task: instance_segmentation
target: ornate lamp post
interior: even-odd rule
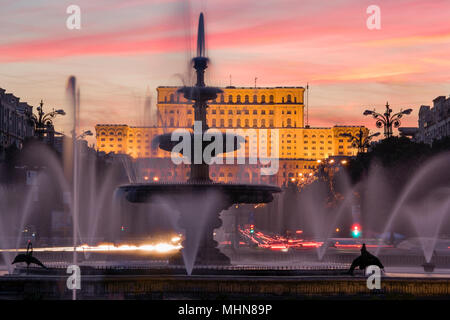
[[[357,132],[355,136],[350,133],[343,133],[339,135],[342,137],[348,137],[349,139],[348,141],[352,143],[353,148],[358,148],[358,153],[362,153],[366,151],[370,143],[372,138],[380,135],[380,133],[378,132],[370,135],[362,130],[362,128],[361,127],[358,134]]]
[[[35,134],[38,136],[39,140],[42,140],[45,134],[49,132],[53,127],[53,123],[52,119],[59,115],[66,115],[65,111],[61,109],[55,110],[54,108],[51,112],[45,113],[43,110],[43,101],[41,100],[39,108],[37,106],[38,115],[32,114],[31,118],[34,124],[35,128]]]
[[[349,160],[343,159],[326,158],[328,159],[317,160],[318,165],[316,171],[316,177],[328,183],[329,190],[332,197],[330,200],[336,200],[337,196],[334,187],[333,178],[336,173],[340,168],[346,166]]]
[[[93,136],[93,134],[91,130],[85,130],[87,131],[82,131],[84,132],[75,139],[79,140],[77,139],[83,139],[87,136]]]
[[[393,127],[398,128],[401,124],[399,119],[404,115],[409,115],[412,111],[412,109],[407,109],[391,115],[392,111],[387,101],[386,106],[386,110],[384,114],[377,113],[375,110],[368,110],[364,111],[363,115],[371,115],[377,120],[376,123],[377,128],[384,127],[384,134],[386,138],[392,137],[393,133]]]

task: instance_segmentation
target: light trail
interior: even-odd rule
[[[117,245],[107,243],[94,246],[92,246],[85,244],[76,247],[76,252],[120,252],[139,251],[143,252],[164,253],[168,253],[177,251],[181,249],[182,247],[180,243],[181,237],[173,237],[170,242],[159,242],[154,244],[130,245],[127,244]],[[75,249],[71,246],[66,247],[43,247],[33,248],[33,252],[73,252]],[[0,252],[26,252],[28,249],[0,249]]]

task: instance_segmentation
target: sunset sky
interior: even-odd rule
[[[310,86],[310,126],[331,126],[336,124],[363,125],[374,128],[373,119],[363,116],[361,112],[370,107],[382,111],[387,100],[394,110],[411,107],[415,112],[403,121],[404,126],[416,126],[419,105],[430,105],[435,97],[450,94],[450,0],[407,1],[403,0],[222,0],[199,1],[163,0],[13,0],[0,0],[0,86],[34,106],[43,98],[47,109],[65,106],[65,85],[69,75],[75,75],[79,82],[81,93],[81,128],[93,130],[96,123],[126,123],[132,125],[142,124],[143,100],[148,87],[155,103],[157,85],[181,85],[188,80],[188,62],[193,53],[198,15],[202,10],[205,14],[207,55],[211,58],[211,66],[207,70],[207,84],[217,86],[229,85],[231,75],[234,86],[253,86],[256,77],[259,86]],[[66,29],[67,8],[71,3],[81,6],[81,30]],[[381,30],[370,30],[366,27],[367,7],[374,4],[381,8]],[[55,122],[61,128],[67,125],[68,118]]]

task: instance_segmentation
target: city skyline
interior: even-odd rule
[[[365,109],[375,107],[380,112],[387,100],[394,109],[413,108],[412,116],[403,119],[403,126],[417,126],[417,116],[420,105],[431,105],[433,98],[450,93],[450,65],[445,55],[450,46],[450,27],[444,24],[450,4],[443,1],[428,2],[424,1],[377,1],[381,11],[381,30],[369,30],[366,26],[368,1],[343,1],[323,7],[312,1],[228,1],[219,5],[206,1],[191,1],[189,6],[180,1],[99,1],[94,4],[84,1],[77,2],[81,9],[81,30],[68,30],[65,25],[69,1],[52,2],[44,0],[25,5],[20,1],[3,5],[9,13],[0,23],[6,34],[0,44],[0,86],[36,107],[43,98],[47,109],[65,107],[65,81],[71,73],[78,77],[81,90],[81,128],[92,128],[98,123],[126,123],[130,125],[141,125],[145,93],[149,90],[155,103],[157,86],[180,85],[188,79],[188,59],[192,56],[194,39],[193,21],[200,11],[204,11],[207,24],[207,50],[212,62],[207,74],[207,84],[226,87],[230,82],[236,86],[254,86],[256,77],[257,86],[305,86],[309,83],[310,125],[315,126],[331,126],[337,124],[356,124],[375,129],[372,119],[361,115]],[[64,127],[68,118],[55,121],[56,126]],[[189,26],[190,33],[183,31]]]

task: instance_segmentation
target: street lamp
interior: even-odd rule
[[[39,140],[42,140],[45,134],[52,130],[53,130],[53,123],[52,119],[58,115],[62,115],[62,116],[66,114],[64,110],[60,109],[54,109],[50,112],[46,113],[43,110],[43,100],[41,100],[39,108],[37,106],[38,115],[32,114],[31,119],[34,124],[35,130],[35,134],[38,136]]]
[[[83,139],[87,136],[93,136],[93,134],[91,130],[87,130],[85,131],[80,135],[77,137],[77,141],[79,139]]]
[[[341,162],[337,162],[333,159],[328,158],[320,161],[318,160],[319,165],[317,166],[316,173],[317,178],[320,179],[328,184],[329,189],[334,199],[337,199],[337,197],[334,186],[333,178],[335,174],[339,169],[340,165],[345,165],[347,162],[347,160],[341,160]]]
[[[370,135],[362,130],[362,128],[360,128],[359,132],[354,135],[350,133],[343,133],[339,135],[342,137],[347,137],[349,138],[348,142],[351,142],[354,148],[358,148],[358,153],[362,153],[366,151],[370,143],[372,138],[380,135],[380,133],[378,132]]]
[[[384,114],[377,113],[375,110],[365,110],[363,114],[364,116],[370,115],[377,120],[376,123],[376,127],[379,128],[384,127],[384,134],[386,138],[392,137],[393,133],[393,127],[398,128],[401,124],[399,119],[404,115],[409,115],[412,111],[412,109],[400,110],[400,112],[391,115],[392,111],[389,106],[388,101],[386,104],[386,110]]]

